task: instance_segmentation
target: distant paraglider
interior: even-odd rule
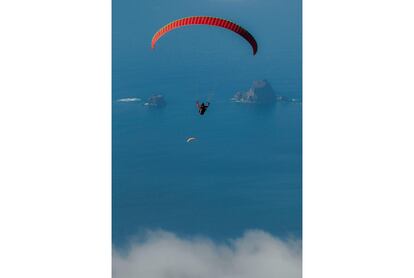
[[[194,137],[190,137],[186,139],[187,143],[191,143],[191,142],[196,140],[196,138]]]
[[[153,37],[151,43],[152,48],[154,48],[157,41],[163,36],[170,31],[174,29],[189,25],[206,25],[215,26],[227,29],[239,35],[245,39],[251,46],[253,50],[253,55],[257,54],[258,47],[257,43],[255,39],[247,30],[240,26],[228,20],[215,17],[205,16],[192,16],[190,17],[182,18],[169,23],[157,31]]]

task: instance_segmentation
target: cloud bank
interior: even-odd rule
[[[157,232],[149,232],[143,241],[132,244],[126,254],[113,250],[113,278],[225,278],[300,278],[302,274],[301,241],[296,240],[286,241],[281,240],[261,231],[248,231],[240,238],[231,241],[227,244],[219,244],[205,238],[183,239],[171,233],[161,231]]]

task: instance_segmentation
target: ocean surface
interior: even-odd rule
[[[112,214],[113,244],[119,247],[146,230],[162,229],[184,236],[205,236],[218,241],[241,236],[247,229],[261,229],[283,238],[302,236],[302,103],[278,103],[266,106],[230,102],[230,98],[238,91],[247,91],[254,80],[267,79],[278,95],[297,98],[302,97],[301,68],[301,1],[263,1],[264,5],[242,4],[235,11],[230,4],[200,4],[192,6],[180,0],[169,10],[160,0],[144,3],[126,0],[113,2],[113,94],[112,119],[113,139],[112,153],[113,157]],[[253,56],[249,45],[239,37],[223,29],[200,26],[178,30],[167,35],[158,42],[155,50],[150,49],[150,41],[154,32],[171,20],[192,14],[205,14],[225,17],[241,24],[255,36],[259,45],[258,55]],[[168,103],[164,108],[152,109],[142,104],[153,94],[162,94]],[[204,116],[198,115],[195,100],[210,100],[211,106]],[[116,101],[123,98],[139,98],[143,101]],[[196,141],[186,143],[187,137],[197,137]]]

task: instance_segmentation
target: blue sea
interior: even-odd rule
[[[130,239],[146,230],[162,229],[184,236],[202,235],[219,241],[240,236],[247,229],[261,229],[283,238],[302,236],[302,104],[278,102],[272,105],[260,105],[233,103],[230,99],[238,91],[247,91],[254,80],[267,79],[278,95],[297,98],[302,97],[301,68],[301,1],[276,1],[258,6],[240,6],[236,11],[228,4],[190,6],[186,1],[179,1],[170,10],[160,1],[144,3],[124,0],[113,3],[113,54],[112,159],[113,165],[112,204],[113,245],[124,246]],[[200,26],[175,30],[161,39],[154,50],[149,47],[153,33],[171,20],[193,14],[205,14],[225,17],[241,24],[255,36],[259,45],[258,55],[253,56],[249,45],[242,39],[223,29]],[[167,103],[166,107],[157,109],[142,105],[152,94],[163,94]],[[212,105],[204,116],[198,115],[195,100],[210,101]],[[123,98],[139,98],[143,101],[118,102]],[[187,137],[197,137],[195,141],[187,143]]]

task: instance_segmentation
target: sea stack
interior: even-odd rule
[[[258,103],[263,104],[268,103],[272,103],[276,101],[276,95],[273,89],[268,81],[266,79],[260,80],[253,81],[252,87],[246,92],[238,92],[233,96],[232,100],[236,102],[245,103]]]
[[[166,104],[165,98],[162,95],[158,94],[156,95],[154,95],[150,96],[144,104],[144,105],[152,107],[164,107]]]

